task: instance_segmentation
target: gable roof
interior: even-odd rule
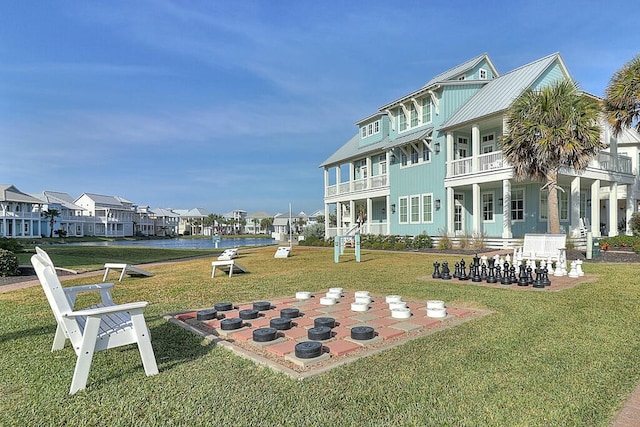
[[[79,199],[85,196],[92,200],[96,205],[100,206],[104,206],[117,207],[122,208],[123,206],[122,202],[113,196],[102,195],[93,193],[84,193],[73,202],[77,203]]]
[[[527,88],[533,85],[538,78],[554,63],[558,61],[562,69],[568,74],[559,53],[554,53],[513,70],[492,80],[474,95],[461,107],[441,126],[439,130],[444,130],[467,123],[478,118],[489,116],[508,109],[515,99]]]
[[[43,191],[42,193],[37,195],[41,198],[46,202],[50,204],[53,203],[59,204],[67,209],[79,211],[80,210],[86,210],[86,209],[75,204],[73,199],[68,193],[49,191]]]
[[[33,203],[42,204],[44,201],[22,192],[13,185],[4,184],[0,184],[0,202],[12,202]]]

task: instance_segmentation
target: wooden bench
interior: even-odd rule
[[[150,277],[154,275],[149,272],[139,268],[133,266],[129,264],[121,263],[105,263],[105,272],[103,278],[103,282],[105,282],[111,269],[121,269],[122,271],[119,278],[120,283],[123,279],[125,274],[128,274],[132,276],[143,276]]]
[[[514,249],[514,258],[524,259],[545,260],[560,261],[566,248],[566,234],[525,234],[524,239],[523,247],[519,249]]]

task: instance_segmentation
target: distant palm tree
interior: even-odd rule
[[[53,234],[53,230],[55,223],[55,218],[59,217],[60,216],[60,212],[56,209],[48,209],[48,210],[41,212],[44,217],[44,218],[49,220],[49,229],[50,233],[49,237],[52,238]]]
[[[265,218],[261,219],[260,224],[261,228],[264,230],[265,234],[269,234],[272,228],[274,219],[270,217]]]
[[[630,128],[635,124],[636,131],[640,132],[640,54],[629,62],[621,69],[614,74],[606,90],[606,97],[604,103],[604,107],[610,122],[614,128],[614,133],[616,136],[621,132],[623,128]]]
[[[547,182],[543,187],[548,193],[547,203],[549,227],[550,232],[555,234],[560,233],[557,190],[557,172],[563,167],[570,167],[577,171],[585,170],[593,157],[605,146],[600,139],[600,128],[598,121],[600,111],[598,102],[580,91],[572,81],[562,80],[539,90],[527,89],[514,101],[507,114],[507,134],[502,137],[501,145],[505,158],[513,167],[515,179],[520,181],[529,179]]]

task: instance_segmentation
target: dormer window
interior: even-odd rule
[[[432,120],[432,102],[430,98],[426,98],[422,100],[422,123],[425,124],[430,123]]]
[[[461,81],[465,80],[465,75],[462,75],[458,77],[458,80]]]
[[[361,138],[363,139],[369,136],[376,134],[380,132],[380,120],[377,120],[373,122],[366,125],[362,125],[361,130],[360,128],[361,134]]]
[[[488,74],[486,69],[481,69],[483,68],[479,69],[479,78],[480,80],[484,80],[488,79]]]

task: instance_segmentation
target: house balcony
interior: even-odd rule
[[[497,151],[479,155],[475,165],[472,157],[468,157],[451,161],[448,166],[447,171],[447,178],[460,177],[477,174],[487,174],[497,172],[505,172],[510,170],[511,166],[503,159],[503,155],[501,151]],[[609,172],[628,174],[633,174],[631,157],[623,155],[614,155],[608,152],[602,151],[593,159],[589,167],[598,170]]]
[[[14,219],[17,220],[25,219],[26,220],[36,220],[41,218],[41,214],[38,212],[24,212],[20,211],[16,212],[10,211],[0,211],[0,218],[10,220]]]
[[[348,181],[325,187],[325,198],[347,197],[351,195],[360,194],[367,192],[384,191],[389,189],[388,176],[386,173],[381,175],[377,175],[367,178]]]

